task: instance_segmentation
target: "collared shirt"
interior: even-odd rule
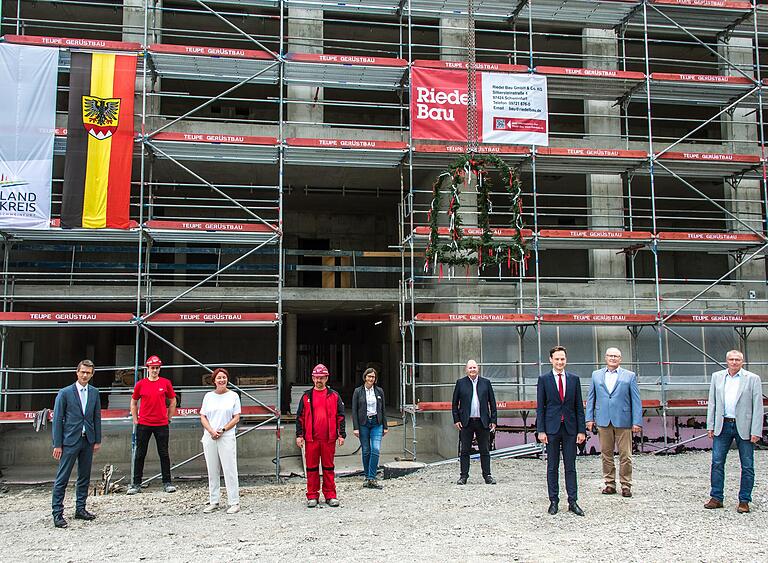
[[[474,379],[469,378],[473,385],[473,393],[470,412],[470,418],[480,418],[480,405],[478,396],[477,391],[477,385],[479,380],[479,376]]]
[[[75,383],[78,394],[80,401],[83,414],[86,412],[87,400],[88,391],[87,390],[87,384],[85,387],[81,386],[79,382]],[[84,424],[82,431],[84,435],[86,431],[85,425]]]
[[[562,373],[561,371],[562,379],[563,395],[565,395],[566,391],[566,381],[567,377],[564,371]],[[559,390],[559,384],[558,380],[559,380],[558,374],[557,372],[553,370],[554,379],[555,383],[555,387]]]
[[[610,395],[612,393],[617,383],[618,378],[618,374],[617,370],[609,371],[611,370],[606,369],[605,376],[605,384]]]
[[[75,382],[77,388],[83,414],[86,412],[87,401],[87,397],[88,393],[87,390],[87,386],[84,387],[79,384],[79,382]]]
[[[736,406],[741,377],[741,370],[734,375],[731,377],[730,373],[726,372],[724,384],[724,412],[723,416],[727,418],[736,418]]]
[[[366,395],[366,404],[367,416],[373,416],[377,415],[377,401],[374,387],[368,388],[364,386]]]

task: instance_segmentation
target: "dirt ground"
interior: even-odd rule
[[[305,508],[304,481],[297,477],[282,483],[253,481],[242,486],[241,513],[229,516],[220,511],[207,516],[200,513],[207,500],[207,485],[202,482],[180,482],[177,494],[164,494],[155,483],[138,496],[114,495],[89,499],[88,508],[98,515],[94,522],[72,520],[73,490],[67,491],[66,514],[71,526],[65,530],[53,529],[50,511],[50,487],[13,487],[0,497],[0,543],[4,561],[158,561],[297,561],[318,560],[369,561],[418,560],[581,561],[768,561],[768,513],[767,452],[756,452],[757,477],[751,514],[739,515],[735,510],[738,481],[737,453],[732,451],[727,465],[725,509],[710,511],[701,508],[708,497],[709,452],[696,452],[667,457],[635,456],[635,496],[631,499],[600,495],[601,475],[598,456],[578,459],[580,504],[587,514],[582,519],[568,512],[563,489],[560,514],[548,516],[544,460],[494,460],[493,471],[499,483],[496,487],[482,484],[477,463],[473,462],[469,486],[456,486],[457,464],[432,467],[401,479],[384,481],[384,491],[361,489],[361,477],[338,478],[341,507]]]

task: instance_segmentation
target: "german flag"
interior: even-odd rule
[[[133,55],[121,55],[101,53],[72,52],[71,61],[67,143],[61,216],[62,227],[105,228],[129,228],[130,187],[134,138],[134,100],[137,57]]]

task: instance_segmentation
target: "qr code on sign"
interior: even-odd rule
[[[495,126],[494,128],[498,130],[501,129],[505,129],[505,120],[502,118],[496,118],[495,122]]]

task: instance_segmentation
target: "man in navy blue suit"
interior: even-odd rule
[[[75,463],[78,462],[78,475],[76,489],[76,503],[75,518],[90,521],[96,517],[85,509],[90,479],[93,454],[101,448],[101,407],[98,389],[88,384],[94,373],[94,363],[89,360],[83,360],[77,365],[77,382],[60,390],[55,401],[53,420],[53,457],[60,462],[52,492],[52,509],[54,524],[56,528],[65,528],[69,525],[63,515],[63,503],[67,484]]]
[[[577,503],[576,445],[584,442],[586,438],[585,416],[579,377],[572,373],[565,371],[567,360],[567,352],[564,346],[556,346],[551,349],[549,354],[552,370],[540,376],[537,385],[537,429],[539,441],[546,444],[547,458],[547,481],[550,503],[549,514],[554,515],[558,512],[559,496],[559,463],[561,451],[565,472],[566,489],[568,497],[569,511],[582,517],[584,513]]]
[[[494,393],[490,380],[479,376],[479,365],[473,360],[469,360],[465,367],[466,376],[457,380],[454,390],[452,402],[452,409],[454,424],[459,431],[460,443],[460,477],[456,484],[465,485],[469,476],[470,454],[473,438],[477,439],[480,456],[482,474],[486,484],[497,484],[491,474],[489,446],[490,434],[495,428],[497,423],[497,407]]]

